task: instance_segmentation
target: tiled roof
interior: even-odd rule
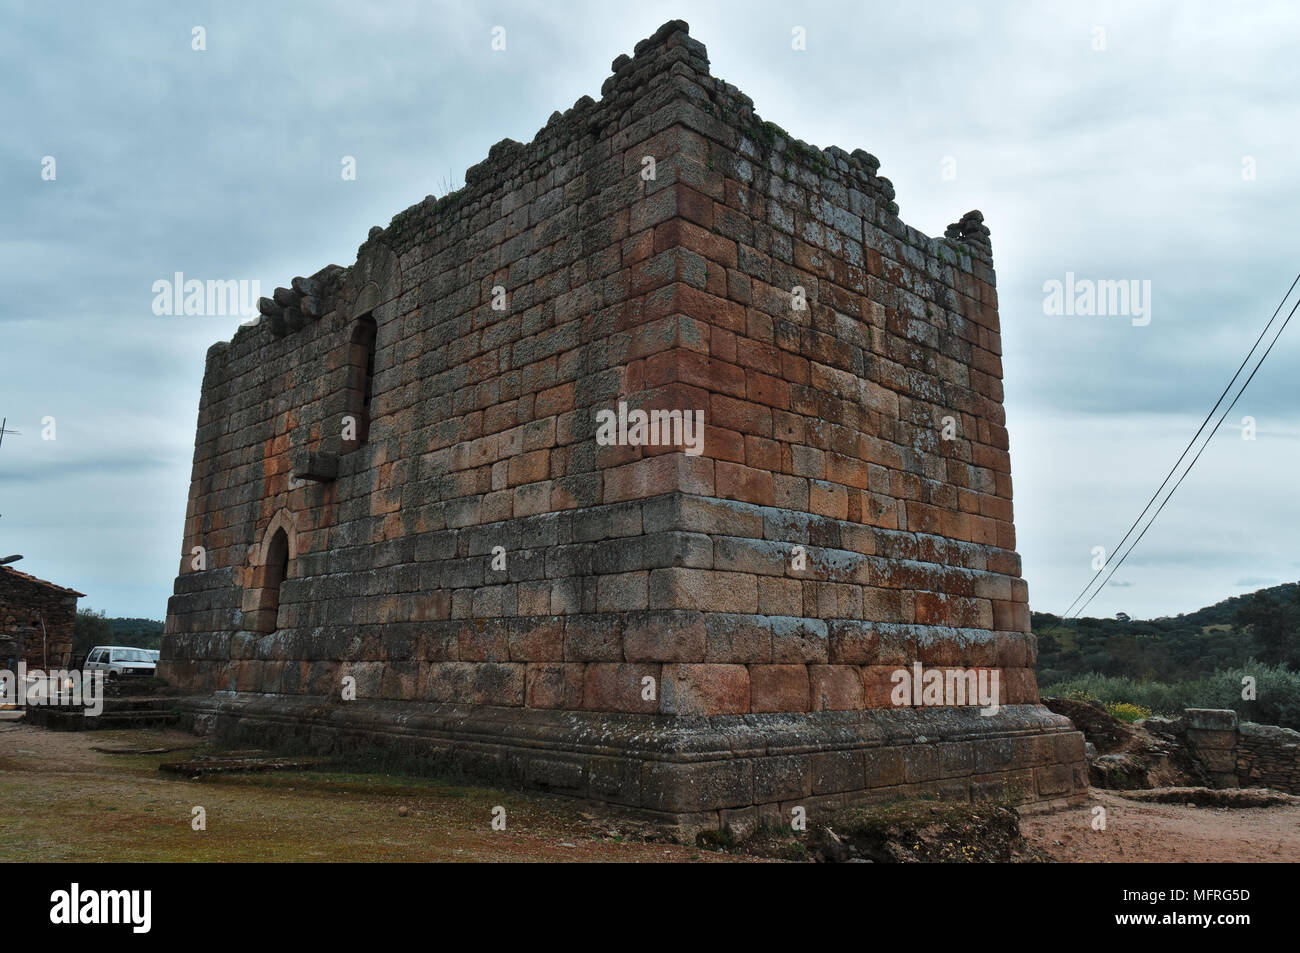
[[[59,586],[31,575],[19,571],[9,566],[0,566],[0,572],[12,575],[22,580],[42,586],[46,588],[79,597],[84,597],[85,594],[70,588]]]

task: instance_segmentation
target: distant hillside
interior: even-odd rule
[[[157,639],[161,637],[164,627],[164,621],[138,618],[106,618],[115,638],[133,637]],[[138,644],[132,642],[122,644]]]
[[[96,645],[117,645],[159,649],[164,626],[163,621],[138,618],[107,618],[103,612],[78,611],[72,649],[73,655],[83,654]]]
[[[1149,620],[1130,619],[1122,616],[1112,619],[1084,618],[1066,621],[1049,613],[1031,613],[1032,627],[1039,639],[1038,680],[1045,685],[1093,672],[1142,680],[1177,682],[1202,677],[1220,669],[1238,666],[1251,659],[1300,670],[1300,583],[1287,583],[1229,599],[1189,613]]]
[[[1296,583],[1285,583],[1240,596],[1231,597],[1215,604],[1174,618],[1198,625],[1208,625],[1235,624],[1237,612],[1261,597],[1281,603],[1291,602],[1300,597],[1300,582]]]

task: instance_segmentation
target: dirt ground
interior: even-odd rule
[[[1138,802],[1121,797],[1117,792],[1093,789],[1093,800],[1086,806],[1047,814],[1022,816],[1021,832],[1031,844],[1059,862],[1300,862],[1300,805],[1259,808],[1215,808]],[[1105,831],[1092,830],[1096,806],[1105,808]]]
[[[573,800],[390,775],[305,771],[208,777],[198,780],[158,772],[159,763],[191,759],[205,751],[202,740],[178,731],[55,732],[14,723],[0,723],[0,861],[317,861],[753,862],[756,858],[679,845],[641,842],[632,827]],[[1131,861],[1300,861],[1300,807],[1225,809],[1136,802],[1099,790],[1089,806],[1022,819],[1022,830],[1032,847],[1060,862]],[[108,754],[94,748],[139,749],[168,747],[182,749],[160,754]],[[1097,804],[1106,808],[1106,831],[1091,829]],[[206,831],[192,830],[194,807],[205,808]],[[505,807],[506,830],[492,830],[492,811]]]

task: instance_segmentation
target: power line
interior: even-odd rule
[[[1207,413],[1201,424],[1171,469],[1139,515],[1130,526],[1120,541],[1110,552],[1118,552],[1164,489],[1195,443],[1265,336],[1293,291],[1300,282],[1300,272],[1296,277],[1258,337],[1215,403]],[[1062,618],[1067,617],[1092,586],[1100,574],[1100,570],[1089,581],[1064,612]]]
[[[1130,526],[1120,541],[1110,552],[1118,552],[1156,500],[1180,465],[1235,382],[1282,309],[1292,292],[1300,281],[1299,272],[1271,317],[1232,377],[1171,469],[1139,515]],[[1068,616],[1074,608],[1096,581],[1097,576],[1093,576],[1066,610],[1062,617]]]
[[[1299,299],[1290,311],[1267,348],[1233,400],[1220,417],[1209,436],[1193,458],[1191,462],[1167,495],[1142,531],[1102,581],[1102,585],[1097,588],[1075,615],[1077,619],[1096,596],[1101,592],[1105,585],[1144,536],[1209,445],[1226,418],[1246,390],[1300,306]]]
[[[7,434],[20,435],[20,431],[12,430],[7,428],[7,416],[0,421],[0,445],[2,445],[4,435]]]

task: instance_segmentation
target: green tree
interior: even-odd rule
[[[1300,604],[1300,590],[1295,590],[1290,600],[1278,601],[1265,592],[1254,593],[1238,610],[1235,623],[1240,627],[1248,627],[1258,650],[1259,661],[1271,664],[1289,664],[1293,666],[1300,662]]]
[[[74,628],[72,655],[83,655],[96,645],[112,644],[112,628],[103,611],[86,610],[77,612]]]

